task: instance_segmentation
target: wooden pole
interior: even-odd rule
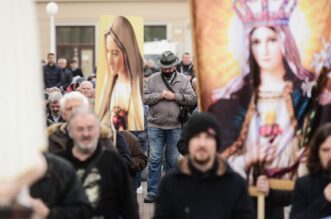
[[[257,199],[257,210],[258,212],[257,219],[264,219],[265,217],[265,196],[261,193],[259,193]]]
[[[249,189],[249,195],[253,197],[257,197],[257,210],[258,216],[257,214],[257,219],[264,219],[265,217],[265,197],[262,193],[258,192],[256,187],[254,186],[249,186],[248,191]],[[270,185],[270,189],[275,189],[279,190],[292,191],[294,187],[294,181],[290,180],[270,179],[269,181]]]

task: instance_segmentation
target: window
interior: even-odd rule
[[[57,47],[56,52],[57,58],[61,57],[66,58],[68,62],[73,59],[77,59],[79,66],[83,72],[85,77],[89,75],[92,72],[95,65],[94,61],[95,59],[95,26],[56,26],[56,43]]]
[[[145,25],[144,28],[144,42],[148,42],[157,41],[166,40],[167,38],[167,30],[166,25]]]

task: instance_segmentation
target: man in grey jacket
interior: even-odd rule
[[[166,173],[175,166],[175,164],[179,155],[176,145],[179,139],[181,132],[181,124],[178,119],[181,106],[194,106],[197,100],[196,95],[192,87],[188,77],[183,74],[178,74],[176,71],[176,66],[179,60],[171,51],[164,51],[158,61],[161,72],[155,73],[146,80],[144,84],[144,104],[149,105],[148,122],[148,133],[150,149],[148,164],[147,188],[148,193],[144,200],[145,203],[150,203],[154,202],[158,193],[161,176],[161,169],[164,146],[166,145],[165,155],[166,165]]]

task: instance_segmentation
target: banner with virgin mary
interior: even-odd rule
[[[96,100],[95,109],[102,124],[107,126],[114,130],[129,130],[133,131],[144,130],[144,114],[142,90],[143,78],[143,19],[140,17],[106,16],[101,16],[99,26],[99,36],[96,96]]]
[[[217,117],[221,126],[222,154],[227,159],[234,169],[251,182],[255,181],[257,176],[263,174],[271,178],[292,179],[297,175],[297,171],[300,161],[300,146],[297,136],[298,131],[302,130],[312,96],[312,89],[325,63],[325,55],[331,40],[331,1],[327,0],[312,1],[306,0],[191,0],[192,7],[193,31],[199,94],[199,106],[201,111],[209,111]]]

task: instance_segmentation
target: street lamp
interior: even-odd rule
[[[58,5],[54,2],[49,2],[47,5],[46,10],[47,12],[50,16],[50,52],[55,53],[55,25],[54,22],[56,13],[57,15],[58,9]]]

